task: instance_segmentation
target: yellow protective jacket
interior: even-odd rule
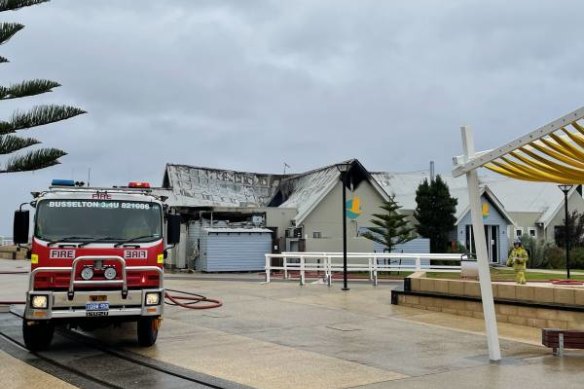
[[[526,250],[522,247],[516,247],[518,248],[513,248],[511,252],[507,261],[507,266],[512,266],[516,270],[526,270],[526,264],[528,260],[528,254]]]

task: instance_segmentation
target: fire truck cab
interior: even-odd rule
[[[26,347],[32,350],[49,348],[56,325],[90,330],[124,322],[137,322],[137,343],[143,347],[155,344],[163,312],[164,297],[163,278],[165,255],[169,246],[178,243],[180,235],[180,216],[165,213],[165,197],[153,195],[148,183],[130,183],[129,187],[91,188],[70,180],[54,180],[49,190],[33,194],[34,200],[30,203],[35,209],[33,234],[30,249],[31,270],[23,320],[23,336]],[[29,212],[21,208],[14,215],[14,242],[20,244],[29,243]]]

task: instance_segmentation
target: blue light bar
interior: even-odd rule
[[[53,179],[51,183],[52,186],[75,186],[75,182],[74,180],[62,179]]]

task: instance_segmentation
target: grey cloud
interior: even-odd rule
[[[370,170],[412,170],[426,168],[430,160],[435,160],[439,171],[449,171],[451,156],[461,153],[459,125],[472,124],[478,149],[492,148],[581,106],[582,82],[580,59],[582,27],[580,19],[584,5],[579,2],[529,1],[396,1],[306,0],[292,1],[173,1],[55,0],[50,3],[1,16],[26,24],[26,28],[0,50],[12,62],[0,66],[5,83],[42,76],[64,84],[52,94],[0,105],[0,114],[6,116],[15,108],[25,108],[40,102],[73,104],[88,110],[88,115],[29,132],[47,145],[61,147],[69,153],[62,165],[39,172],[0,177],[0,235],[10,234],[10,211],[28,196],[27,191],[43,189],[54,176],[85,178],[90,167],[94,183],[102,185],[120,184],[138,178],[160,184],[165,162],[271,173],[281,171],[284,160],[297,172],[350,158],[359,158]]]

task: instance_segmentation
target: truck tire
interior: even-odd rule
[[[48,349],[52,340],[54,332],[54,325],[51,323],[43,321],[29,321],[23,320],[23,337],[26,348],[31,351],[35,351]]]
[[[144,317],[137,320],[137,338],[139,346],[144,347],[149,347],[155,344],[157,339],[158,331],[160,324],[160,317]]]

